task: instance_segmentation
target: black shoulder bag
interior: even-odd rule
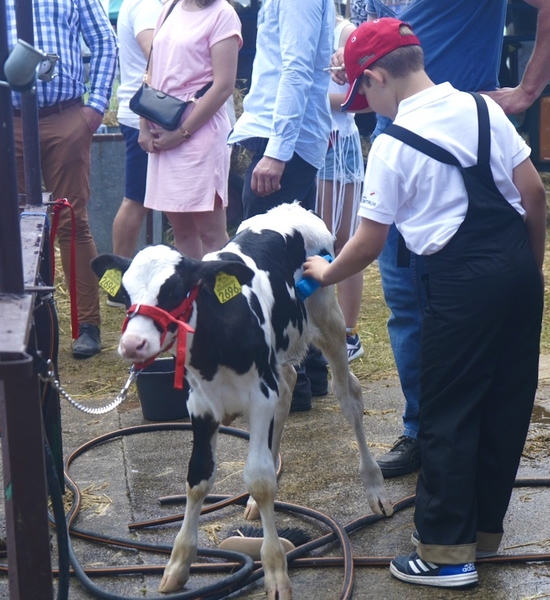
[[[212,86],[212,82],[208,83],[195,94],[191,100],[187,101],[183,101],[175,97],[153,88],[144,82],[130,100],[129,106],[132,111],[142,117],[158,125],[167,130],[171,131],[175,130],[179,126],[183,113],[188,106],[206,93],[207,90]],[[161,25],[162,26],[176,5],[179,0],[174,0],[167,13]],[[144,78],[147,76],[152,49],[151,47],[146,67]]]

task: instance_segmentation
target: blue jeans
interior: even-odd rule
[[[425,272],[424,258],[410,253],[410,267],[397,267],[398,233],[396,226],[392,225],[385,245],[379,257],[379,263],[385,300],[391,312],[388,322],[388,332],[403,392],[406,402],[403,418],[405,435],[417,439],[419,424],[420,376],[420,356],[421,334],[424,310],[427,302],[426,293],[422,277]]]

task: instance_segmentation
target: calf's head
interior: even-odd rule
[[[185,314],[182,308],[191,293],[212,296],[216,294],[215,288],[220,276],[233,277],[241,286],[249,283],[255,273],[240,260],[230,261],[225,260],[199,261],[185,256],[175,249],[166,245],[156,245],[147,247],[138,253],[133,260],[110,254],[101,254],[90,263],[103,288],[106,281],[120,281],[122,294],[126,300],[128,311],[124,329],[120,339],[118,351],[121,356],[135,363],[145,362],[171,347],[178,332],[178,320],[183,319],[187,321],[193,318],[191,306]],[[141,311],[140,307],[155,307],[150,311]],[[116,292],[111,286],[110,293]]]

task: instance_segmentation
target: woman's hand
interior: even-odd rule
[[[331,62],[330,66],[334,69],[342,69],[340,70],[331,70],[330,75],[333,81],[340,85],[348,83],[347,75],[345,70],[344,59],[344,48],[340,46],[334,53],[331,58]]]
[[[151,129],[151,131],[153,138],[153,147],[155,152],[159,152],[173,149],[187,140],[182,134],[182,131],[178,128],[172,131],[169,131],[162,128]]]
[[[140,125],[140,132],[138,138],[138,143],[143,150],[148,153],[156,152],[153,143],[154,137],[151,129],[149,123],[142,119]]]

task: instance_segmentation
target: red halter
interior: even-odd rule
[[[198,286],[191,289],[188,295],[179,306],[169,312],[155,306],[136,304],[132,305],[127,312],[126,317],[122,326],[122,334],[126,330],[129,320],[136,315],[141,315],[151,318],[162,330],[160,343],[162,347],[168,331],[168,327],[172,324],[176,324],[178,328],[177,337],[178,342],[177,344],[176,363],[174,387],[182,390],[185,372],[186,349],[187,343],[187,333],[194,333],[194,329],[188,325],[192,312],[192,306],[197,296],[199,290]],[[140,370],[153,363],[158,354],[144,362],[135,364],[136,369]],[[168,347],[162,350],[168,350],[172,347],[174,339]]]

